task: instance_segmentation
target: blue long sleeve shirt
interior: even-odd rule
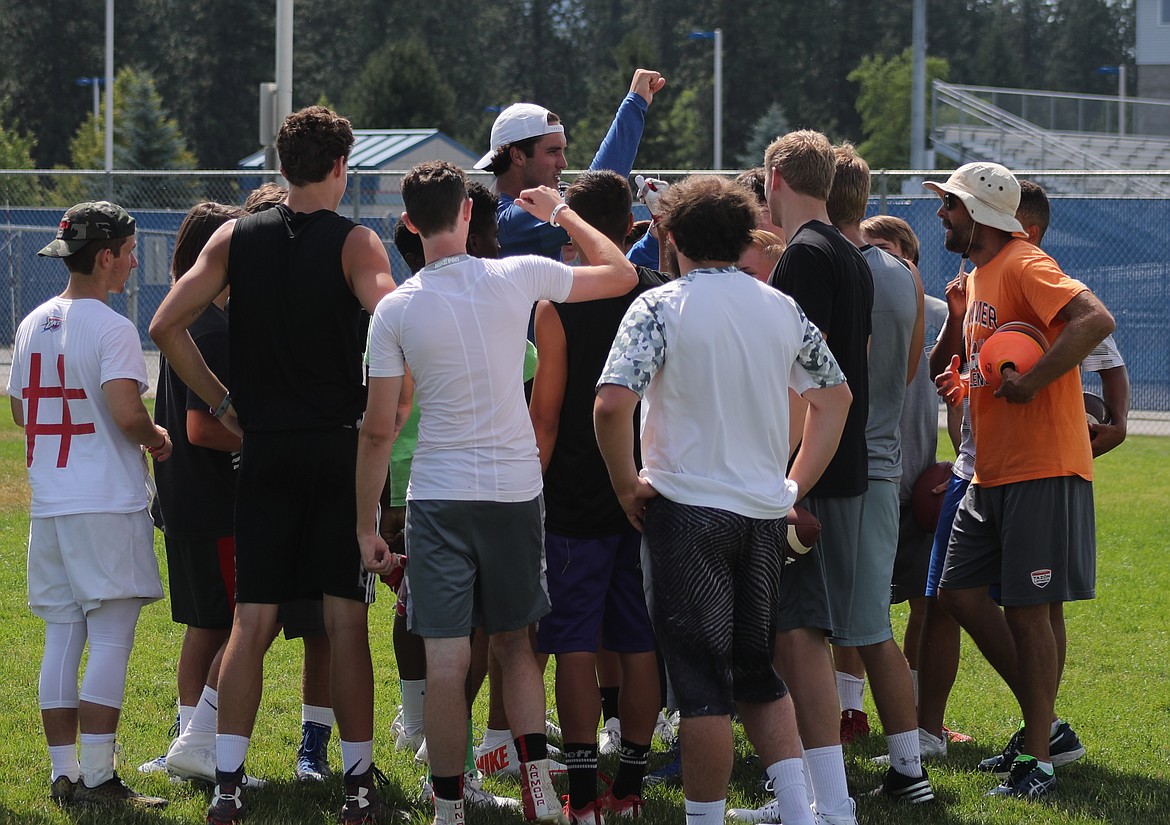
[[[497,212],[501,257],[525,254],[535,254],[561,260],[561,246],[569,241],[566,231],[538,219],[515,205],[513,195],[500,194],[497,205]],[[627,177],[632,170],[643,132],[648,104],[638,93],[630,92],[621,103],[607,133],[589,167],[590,170],[611,170]]]

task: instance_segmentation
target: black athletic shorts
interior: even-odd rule
[[[167,560],[172,619],[177,623],[201,629],[228,630],[232,627],[235,587],[235,544],[232,536],[213,538],[186,538],[164,535]]]
[[[250,432],[245,435],[241,456],[236,499],[236,589],[238,602],[272,604],[328,595],[372,603],[376,578],[364,570],[356,537],[356,509],[355,486],[358,429],[348,427],[330,431]]]

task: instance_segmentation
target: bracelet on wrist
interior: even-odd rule
[[[548,223],[554,227],[560,228],[560,225],[557,221],[557,217],[560,212],[568,208],[567,204],[563,202],[556,205],[552,210]]]
[[[221,419],[226,413],[231,404],[231,397],[230,392],[226,393],[218,408],[209,410],[216,419]]]

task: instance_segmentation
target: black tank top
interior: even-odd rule
[[[625,296],[581,303],[554,304],[566,336],[568,370],[556,444],[544,478],[546,526],[549,531],[571,538],[598,538],[618,534],[631,527],[613,491],[607,470],[597,445],[593,422],[595,388],[606,361],[619,325],[633,299],[648,289],[667,282],[666,275],[638,266],[639,284]],[[638,443],[635,438],[635,453],[641,466]],[[635,416],[635,437],[638,429],[638,412]]]
[[[283,431],[353,426],[364,411],[366,400],[362,364],[369,318],[344,279],[341,250],[354,223],[328,210],[297,214],[283,205],[239,219],[234,227],[229,254],[230,367],[234,405],[244,431]]]

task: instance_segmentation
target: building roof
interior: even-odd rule
[[[401,167],[397,162],[406,155],[431,143],[440,143],[447,151],[440,153],[445,156],[453,151],[466,157],[465,166],[470,167],[479,159],[479,155],[473,153],[461,144],[436,129],[354,129],[355,143],[349,159],[349,167],[359,169],[393,169]],[[241,160],[238,165],[244,169],[264,169],[264,151],[261,150]]]

